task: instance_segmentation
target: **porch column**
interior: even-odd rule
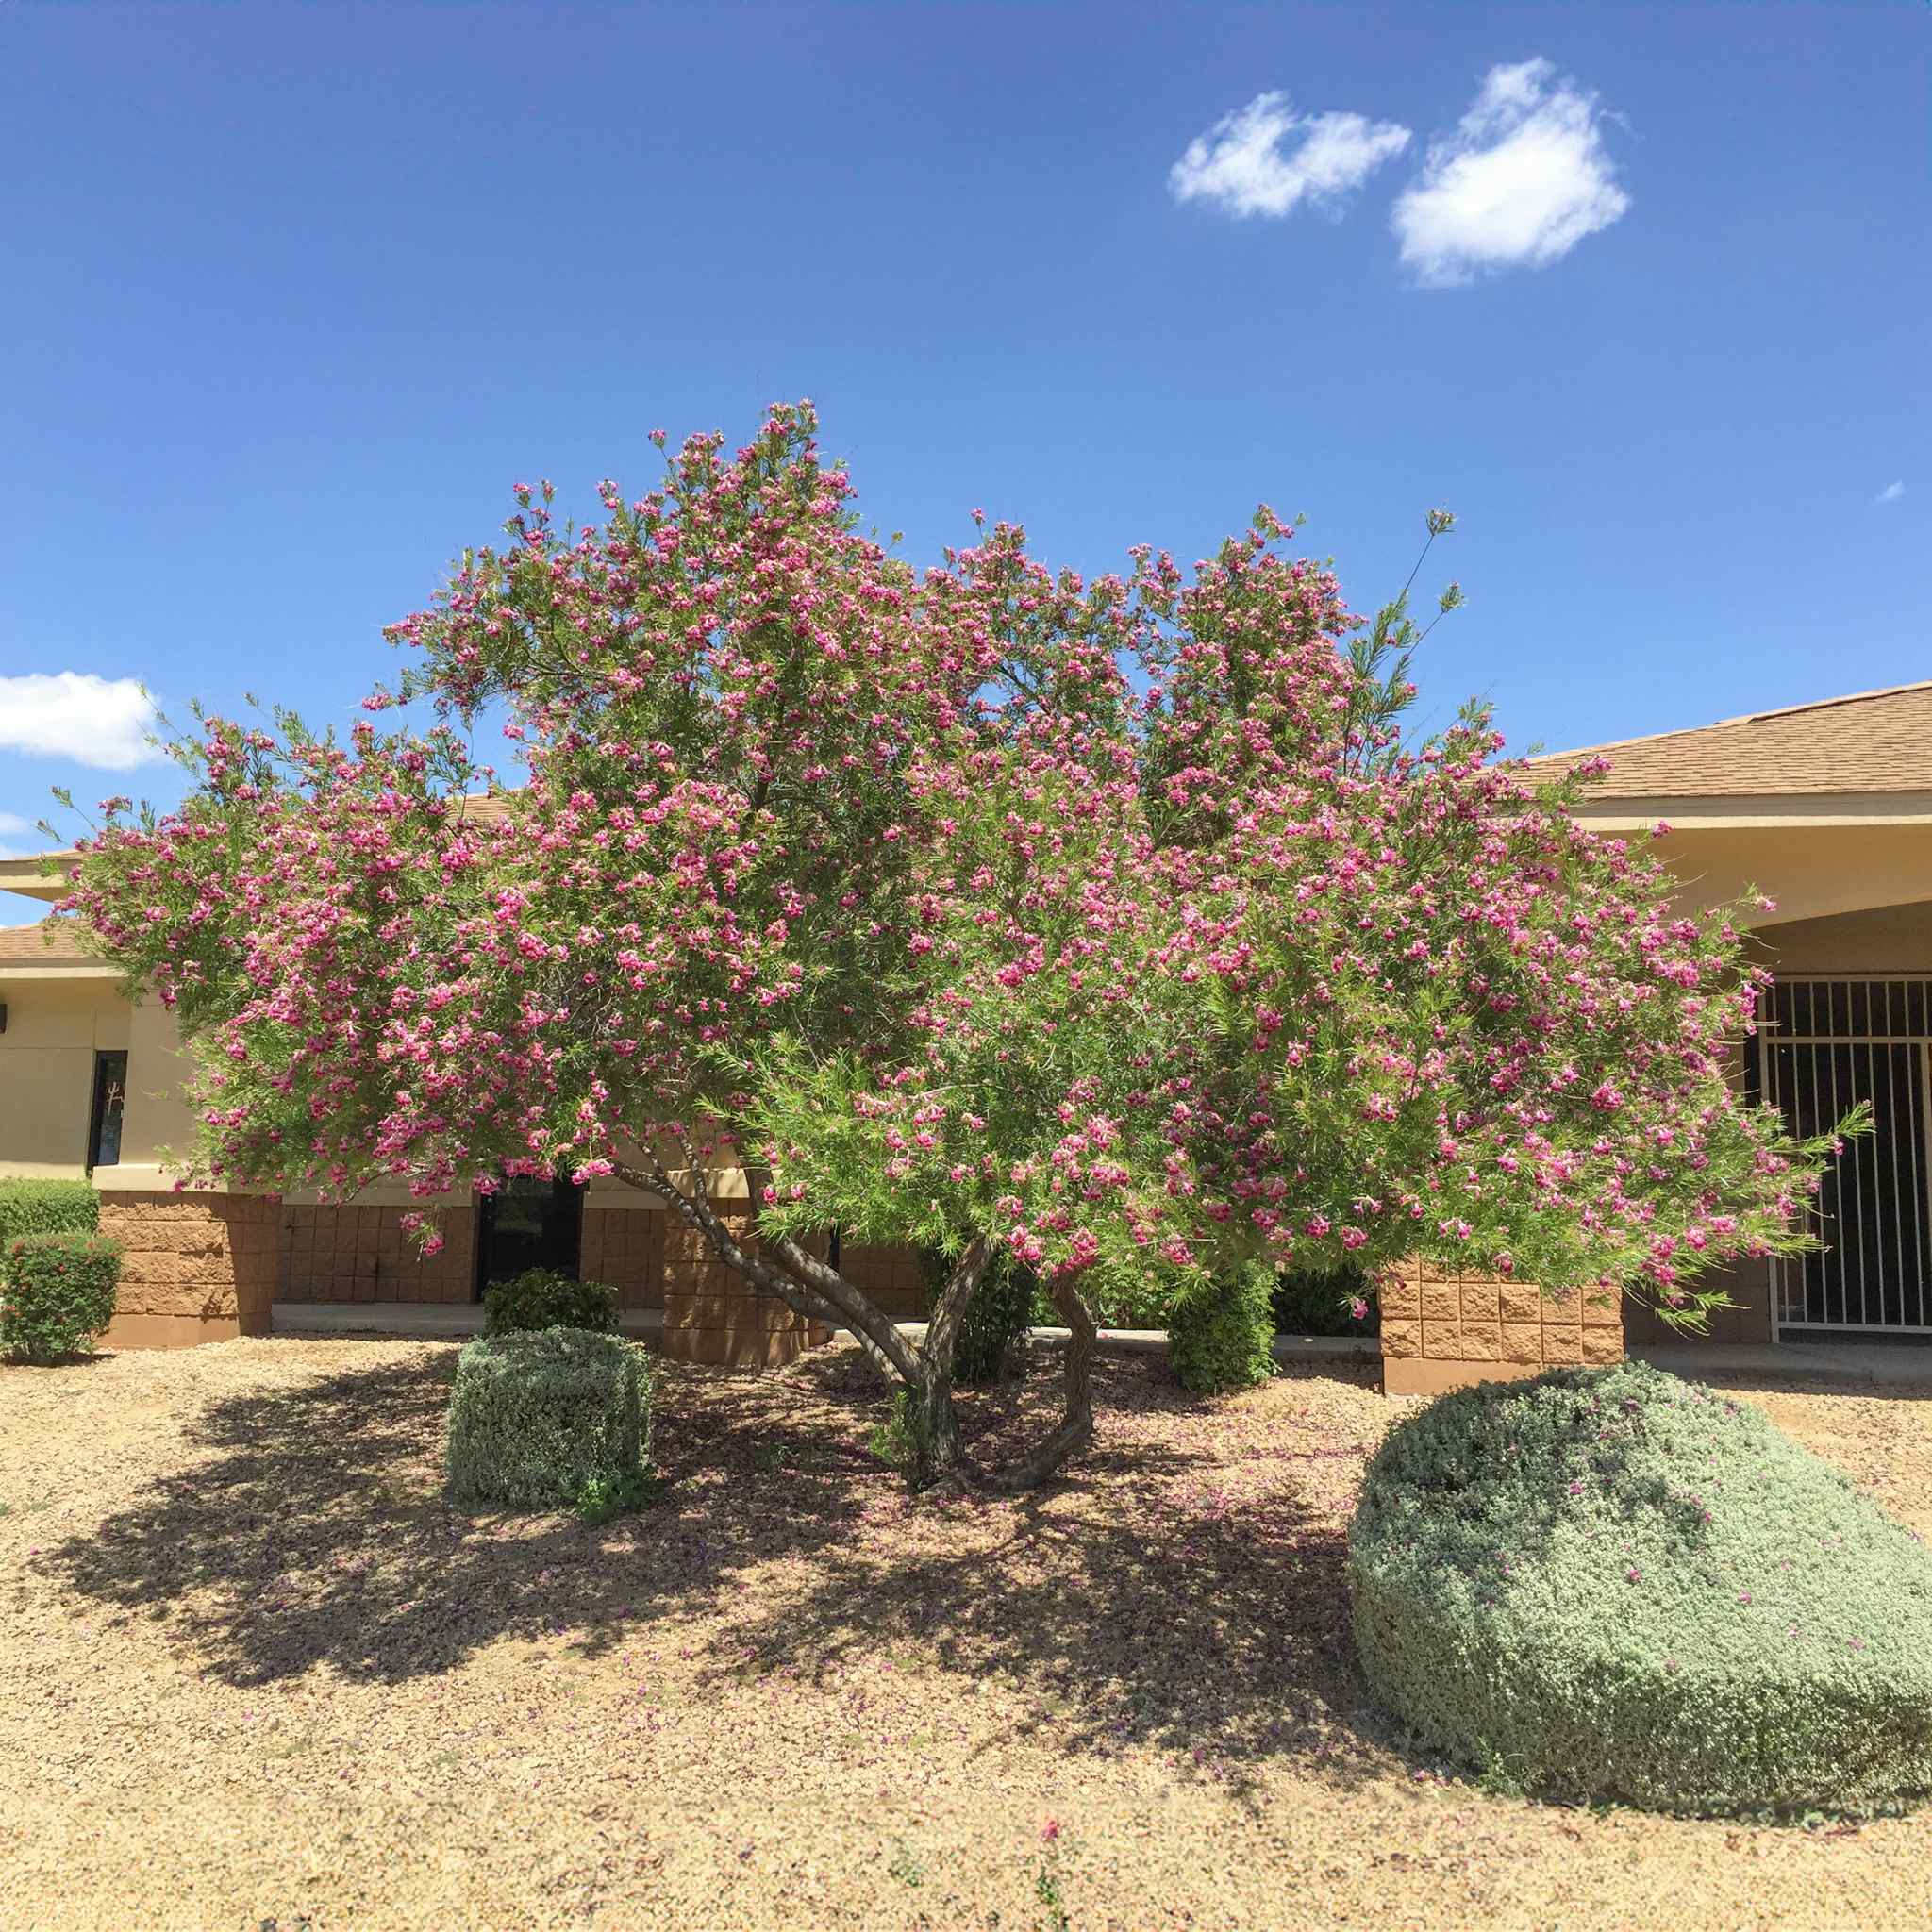
[[[799,1315],[780,1297],[760,1293],[736,1271],[719,1259],[701,1234],[669,1215],[663,1236],[663,1324],[659,1344],[666,1357],[695,1363],[741,1368],[777,1367],[829,1339],[830,1327]],[[717,1212],[747,1252],[757,1252],[747,1203],[717,1203]],[[808,1244],[822,1252],[822,1242]]]
[[[1433,1394],[1482,1381],[1528,1377],[1557,1365],[1602,1365],[1623,1359],[1624,1349],[1621,1296],[1607,1290],[1547,1295],[1537,1286],[1448,1269],[1412,1259],[1385,1276],[1380,1290],[1385,1393]]]
[[[99,1231],[123,1242],[125,1253],[114,1317],[105,1335],[108,1348],[175,1347],[269,1333],[278,1261],[281,1205],[264,1197],[227,1193],[103,1191]]]

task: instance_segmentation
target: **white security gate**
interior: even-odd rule
[[[1873,1131],[1849,1141],[1843,1154],[1827,1166],[1815,1208],[1815,1230],[1825,1246],[1804,1256],[1772,1261],[1773,1332],[1932,1334],[1932,976],[1779,978],[1773,987],[1770,1024],[1760,1027],[1752,1073],[1762,1096],[1778,1107],[1793,1135],[1822,1134],[1860,1100],[1872,1108]]]

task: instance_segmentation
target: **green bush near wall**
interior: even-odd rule
[[[560,1327],[616,1333],[620,1328],[619,1295],[615,1288],[592,1282],[581,1282],[556,1270],[531,1268],[508,1282],[491,1286],[484,1294],[484,1334],[490,1336]]]
[[[1378,1336],[1381,1328],[1376,1288],[1362,1270],[1346,1267],[1333,1273],[1317,1274],[1285,1271],[1277,1275],[1273,1293],[1273,1314],[1277,1333],[1300,1336],[1352,1337]],[[1358,1318],[1352,1310],[1355,1303],[1363,1304],[1367,1311]]]
[[[571,1326],[483,1337],[464,1346],[458,1357],[448,1423],[446,1459],[449,1494],[457,1502],[561,1509],[582,1507],[590,1497],[634,1493],[644,1478],[648,1447],[649,1382],[642,1350],[617,1338]]]
[[[51,1233],[95,1233],[99,1227],[100,1196],[91,1183],[84,1180],[56,1179],[0,1179],[0,1247],[15,1237]]]
[[[43,1365],[91,1348],[114,1316],[124,1252],[119,1242],[90,1232],[42,1232],[16,1236],[0,1244],[0,1354]]]
[[[1198,1394],[1223,1394],[1262,1384],[1275,1373],[1273,1351],[1275,1324],[1273,1307],[1274,1271],[1264,1263],[1241,1266],[1231,1277],[1192,1292],[1174,1308],[1168,1326],[1169,1357],[1177,1379],[1186,1390]]]
[[[1572,1802],[1609,1798],[1657,1809],[1728,1813],[1800,1808],[1857,1811],[1932,1790],[1932,1555],[1836,1470],[1783,1435],[1754,1407],[1635,1361],[1455,1391],[1395,1425],[1369,1467],[1348,1544],[1358,1654],[1372,1690],[1416,1735],[1515,1788]]]
[[[994,1255],[958,1325],[955,1342],[953,1380],[962,1388],[997,1384],[1011,1364],[1013,1347],[1035,1322],[1054,1323],[1059,1319],[1049,1304],[1043,1317],[1036,1307],[1043,1291],[1033,1272],[1002,1249]],[[956,1259],[934,1249],[920,1252],[928,1314],[951,1272]]]

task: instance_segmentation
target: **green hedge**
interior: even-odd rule
[[[577,1507],[593,1492],[631,1492],[643,1478],[648,1443],[649,1386],[642,1350],[613,1337],[567,1326],[479,1338],[460,1350],[449,1414],[445,1461],[451,1496],[458,1502],[506,1504],[541,1507]]]
[[[1274,1374],[1273,1345],[1275,1330],[1272,1303],[1274,1288],[1274,1271],[1263,1263],[1244,1265],[1231,1276],[1190,1294],[1175,1306],[1168,1324],[1169,1357],[1181,1386],[1199,1394],[1220,1394],[1257,1386]]]
[[[0,1179],[0,1248],[15,1237],[49,1233],[93,1233],[98,1231],[100,1198],[94,1188],[85,1180],[47,1179]]]
[[[1272,1297],[1272,1312],[1277,1333],[1303,1336],[1377,1336],[1380,1331],[1379,1296],[1365,1272],[1357,1268],[1345,1267],[1333,1273],[1318,1274],[1284,1271],[1276,1277]],[[1359,1318],[1353,1313],[1353,1303],[1364,1303],[1367,1312]]]
[[[619,1331],[619,1296],[615,1288],[578,1280],[553,1270],[532,1269],[506,1283],[491,1286],[484,1294],[484,1335],[536,1331],[558,1327],[582,1329],[613,1334]]]
[[[1012,1348],[1037,1318],[1036,1300],[1042,1291],[1035,1274],[1003,1249],[994,1255],[958,1327],[952,1376],[958,1386],[987,1386],[998,1382],[1008,1367]],[[934,1249],[921,1252],[928,1314],[958,1259]],[[1048,1313],[1048,1324],[1058,1320],[1058,1314]]]
[[[1571,1801],[1610,1797],[1658,1809],[1725,1813],[1802,1807],[1858,1810],[1932,1790],[1932,1556],[1838,1472],[1784,1436],[1755,1407],[1636,1362],[1456,1391],[1394,1426],[1369,1468],[1348,1543],[1355,1625],[1363,1669],[1375,1694],[1422,1739],[1523,1789]]]
[[[123,1253],[120,1242],[88,1232],[51,1232],[15,1236],[0,1247],[0,1352],[32,1362],[46,1363],[90,1348],[114,1316]]]

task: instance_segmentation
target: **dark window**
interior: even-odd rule
[[[568,1180],[517,1178],[505,1181],[496,1192],[482,1198],[478,1211],[478,1259],[476,1291],[478,1300],[489,1286],[513,1279],[530,1268],[548,1268],[575,1278],[580,1264],[582,1190]]]
[[[89,1139],[88,1164],[90,1168],[119,1163],[127,1063],[125,1051],[95,1053]]]

